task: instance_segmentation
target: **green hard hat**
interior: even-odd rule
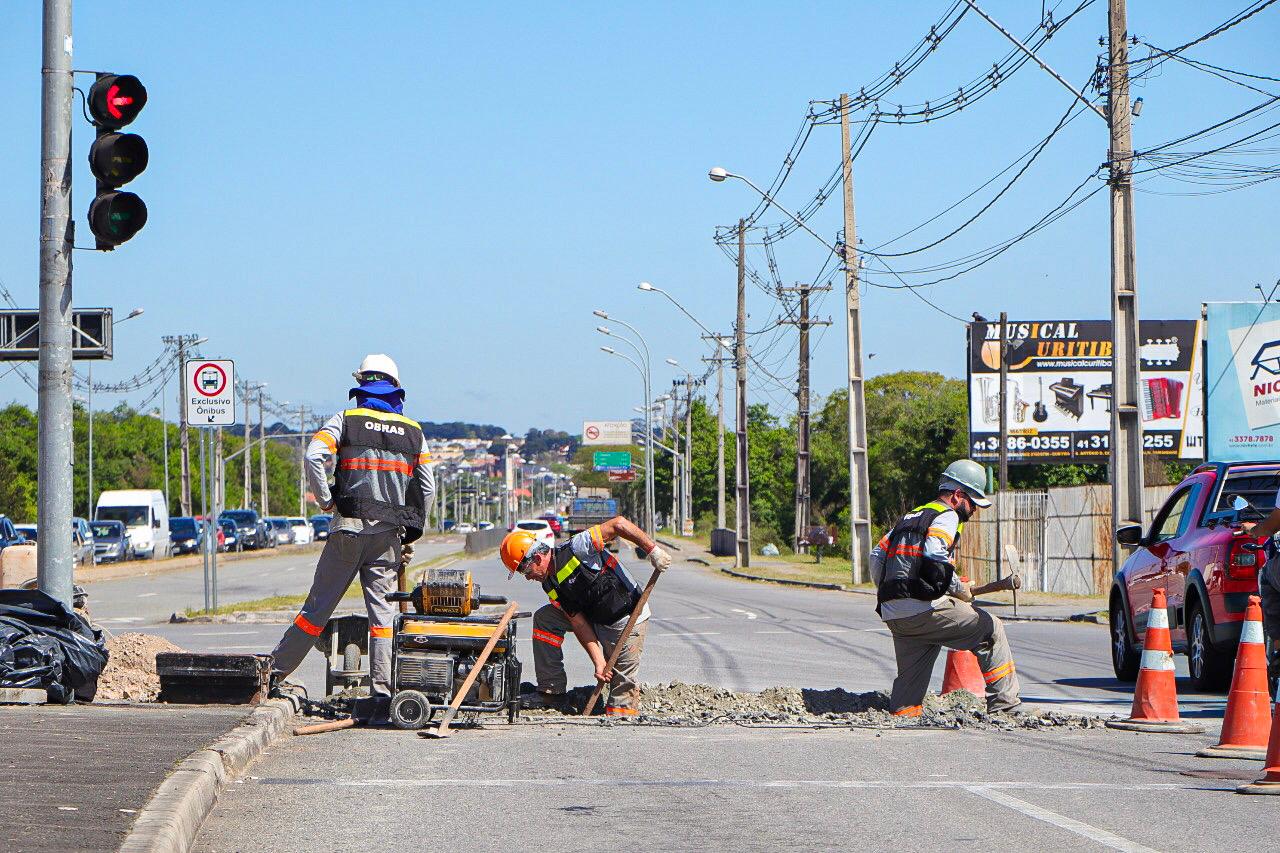
[[[991,501],[987,499],[985,491],[987,477],[985,468],[975,461],[968,459],[961,459],[950,464],[941,475],[939,482],[939,490],[952,490],[958,487],[964,489],[978,507],[991,507]]]

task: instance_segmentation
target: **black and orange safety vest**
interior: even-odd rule
[[[541,585],[551,601],[570,614],[582,614],[590,623],[609,625],[629,616],[639,598],[639,590],[633,590],[617,572],[618,562],[608,553],[602,554],[602,565],[598,571],[585,565],[574,555],[571,541],[556,546],[553,552],[552,570]]]
[[[413,477],[422,452],[423,434],[418,422],[402,415],[369,409],[359,408],[344,411],[342,433],[337,449],[334,495],[336,509],[344,517],[388,522],[405,527],[404,542],[411,542],[420,537],[425,521],[424,495],[414,484]]]
[[[924,545],[933,522],[940,514],[953,510],[941,501],[933,501],[909,511],[886,536],[884,570],[877,591],[877,613],[882,603],[907,598],[930,601],[948,593],[955,570],[951,563],[942,563],[924,558]],[[951,554],[955,553],[963,527],[960,523],[950,549]]]

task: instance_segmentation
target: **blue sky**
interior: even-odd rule
[[[707,182],[706,169],[719,164],[765,184],[777,169],[811,101],[857,89],[890,67],[950,5],[939,2],[543,4],[81,2],[75,12],[75,67],[135,73],[147,84],[151,102],[132,129],[151,144],[151,167],[131,186],[151,209],[147,229],[113,254],[75,253],[75,304],[147,311],[117,331],[115,360],[94,371],[99,382],[124,379],[156,357],[163,333],[196,332],[209,338],[204,353],[235,358],[241,376],[268,383],[274,397],[327,410],[343,405],[350,370],[368,350],[397,358],[417,417],[579,430],[582,418],[627,418],[641,393],[634,369],[602,353],[591,310],[600,306],[642,329],[653,351],[655,386],[669,383],[668,355],[693,366],[704,352],[696,328],[659,296],[634,289],[641,279],[667,289],[708,326],[729,330],[734,312],[735,269],[710,240],[714,228],[750,211],[756,200],[744,184]],[[859,235],[869,247],[915,226],[972,190],[1049,132],[1072,97],[1044,73],[1029,65],[959,116],[915,127],[880,126],[856,163]],[[1190,197],[1140,193],[1136,200],[1141,315],[1194,318],[1205,299],[1247,299],[1280,276],[1274,234],[1280,187],[1274,182],[1238,192]],[[1109,314],[1107,193],[973,273],[923,292],[954,314],[1100,318]],[[7,95],[0,172],[0,279],[23,307],[37,305],[40,4],[13,4],[0,31],[0,77]],[[1019,231],[1060,199],[1106,158],[1106,126],[1089,113],[1072,121],[990,215],[920,259],[947,261]],[[964,327],[904,291],[869,288],[863,298],[868,373],[920,368],[964,375]],[[1139,150],[1205,126],[1261,100],[1263,96],[1172,63],[1134,89],[1146,106],[1134,129]],[[971,14],[889,101],[924,102],[985,71],[1009,49],[1000,36]],[[1159,46],[1176,46],[1208,30],[1247,4],[1132,0],[1130,31]],[[1272,9],[1194,50],[1196,59],[1274,76],[1280,12]],[[1094,66],[1107,13],[1099,1],[1057,33],[1042,54],[1068,79],[1083,85]],[[791,208],[803,205],[839,161],[839,128],[816,127],[779,199]],[[842,386],[845,367],[840,289],[817,309],[837,322],[813,347],[813,386],[819,394]],[[787,285],[815,277],[828,252],[802,232],[776,245],[779,276]],[[73,151],[80,238],[93,185],[84,162],[93,131],[77,115]],[[785,383],[794,373],[794,334],[757,336],[761,359]],[[1036,25],[1039,3],[987,0],[982,7],[1020,36]],[[775,300],[751,287],[748,329],[767,327],[777,315]],[[811,222],[829,240],[841,226],[838,194]],[[795,400],[763,377],[751,395],[781,409]],[[32,403],[34,395],[12,374],[0,380],[0,398]],[[953,216],[902,241],[917,246],[961,221]],[[1193,186],[1153,181],[1142,188],[1181,192]],[[767,274],[764,255],[753,248],[751,264]]]

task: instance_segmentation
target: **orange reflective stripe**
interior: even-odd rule
[[[984,673],[984,679],[987,684],[991,684],[1000,679],[1013,673],[1014,669],[1014,665],[1012,661],[1006,663],[996,667],[991,671]]]
[[[953,542],[953,537],[947,530],[936,527],[930,527],[927,531],[927,536],[937,537],[943,540],[949,548]]]
[[[370,625],[370,635],[375,638],[384,639],[390,639],[392,636],[392,628],[389,626],[376,626]]]
[[[886,533],[879,541],[876,546],[883,551],[887,550],[889,546],[890,542],[889,536]]]
[[[589,528],[589,532],[593,545],[598,551],[602,551],[605,549],[605,545],[602,534],[598,525]]]
[[[319,636],[323,629],[315,625],[305,618],[301,611],[295,618],[294,625],[304,632],[311,636]]]
[[[532,633],[533,639],[541,641],[558,648],[561,646],[564,638],[560,635],[538,629],[534,629]]]
[[[889,550],[888,555],[893,556],[901,555],[908,556],[923,556],[923,548],[919,546],[900,544]]]
[[[638,715],[638,709],[629,708],[617,706],[606,706],[606,715]]]
[[[340,460],[337,465],[338,469],[353,470],[391,471],[409,475],[413,473],[414,465],[400,460],[374,459],[355,459]]]
[[[923,709],[921,705],[914,705],[901,708],[892,712],[893,716],[904,717],[918,717],[922,715]]]
[[[313,437],[313,441],[319,441],[327,446],[333,452],[337,452],[337,442],[330,434],[322,430],[316,433]]]
[[[424,464],[429,464],[432,462],[432,458],[429,452],[423,452],[418,455],[417,460],[417,464],[421,465]]]

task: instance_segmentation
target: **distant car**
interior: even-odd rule
[[[239,538],[239,532],[238,528],[233,520],[226,518],[220,518],[217,522],[219,526],[219,549],[223,551],[238,551],[242,550]]]
[[[482,521],[478,523],[478,528],[480,531],[489,530],[494,528],[494,523],[486,521]]]
[[[450,519],[445,519],[442,523],[442,527],[444,531],[452,531],[456,528],[457,524],[456,520]]]
[[[94,538],[88,521],[81,517],[72,517],[72,536],[75,563],[79,565],[93,565],[95,561]]]
[[[121,521],[127,526],[130,536],[130,545],[133,555],[153,559],[159,559],[169,554],[170,542],[168,506],[162,491],[153,489],[137,490],[105,490],[98,495],[94,521]]]
[[[33,523],[15,524],[16,531],[28,542],[33,543],[37,542],[37,525]]]
[[[305,518],[299,517],[289,517],[287,520],[294,532],[295,537],[294,544],[310,544],[314,539],[312,528]]]
[[[464,522],[455,526],[454,532],[464,534],[476,532],[477,528],[471,523]]]
[[[514,529],[528,531],[534,534],[538,541],[554,548],[556,543],[554,530],[545,519],[524,519],[515,522]]]
[[[557,536],[561,534],[562,530],[562,525],[558,517],[552,514],[542,515],[541,519],[546,521]]]
[[[237,550],[249,550],[267,546],[266,539],[258,513],[254,510],[248,509],[223,510],[218,519],[229,519],[234,523],[237,529]]]
[[[201,545],[202,524],[193,517],[170,517],[170,534],[173,554],[178,555],[199,552]]]
[[[108,520],[106,521],[95,521],[91,523],[95,544],[95,554],[97,562],[118,562],[130,559],[133,555],[130,535],[123,521]]]
[[[264,520],[270,525],[270,533],[274,538],[276,545],[286,544],[295,544],[295,534],[289,519],[285,518],[276,517]]]
[[[309,520],[314,533],[314,539],[318,541],[328,540],[330,534],[332,521],[332,516],[327,514],[319,514],[312,516]]]
[[[27,540],[17,529],[11,520],[0,514],[0,550],[10,545],[21,544],[25,543]]]

